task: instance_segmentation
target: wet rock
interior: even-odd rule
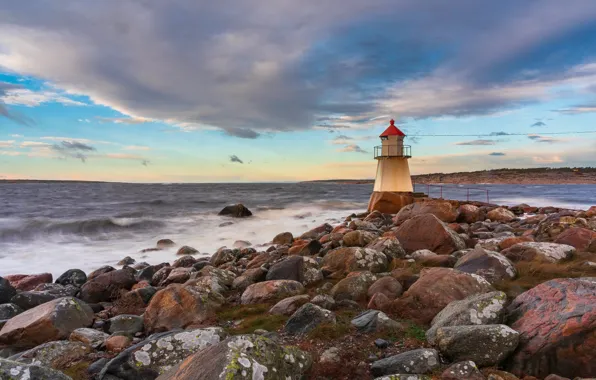
[[[255,304],[271,302],[285,298],[301,294],[305,291],[304,287],[300,282],[289,280],[274,280],[270,281],[266,281],[250,285],[243,293],[241,297],[241,304]]]
[[[183,246],[175,253],[178,255],[190,255],[199,254],[199,251],[196,249],[192,247],[188,246]]]
[[[360,270],[369,271],[375,273],[385,272],[388,268],[388,261],[386,256],[382,253],[371,249],[355,247],[348,247],[332,250],[323,257],[322,270],[333,273],[340,277],[344,277],[347,273]]]
[[[368,333],[379,331],[388,330],[394,330],[401,329],[402,325],[395,321],[391,319],[384,313],[380,311],[376,310],[367,310],[357,316],[351,321],[351,325],[353,326],[361,332]]]
[[[374,376],[380,376],[396,374],[424,374],[431,373],[440,366],[438,352],[433,349],[418,349],[416,350],[409,351],[374,362],[371,367],[371,371]]]
[[[290,335],[303,335],[311,331],[321,324],[335,324],[336,322],[335,314],[332,312],[310,303],[307,303],[302,306],[289,318],[284,327],[284,332]]]
[[[118,300],[114,302],[114,314],[130,314],[139,315],[143,313],[145,308],[149,303],[151,299],[156,293],[157,289],[151,286],[148,286],[143,288],[133,290],[122,295]]]
[[[10,360],[0,358],[0,378],[10,380],[14,379],[23,380],[27,379],[44,380],[73,380],[68,376],[64,375],[62,372],[54,370],[53,369],[38,365],[26,365],[22,363]]]
[[[402,297],[394,302],[393,306],[403,311],[404,316],[418,321],[424,324],[429,324],[437,314],[451,302],[464,299],[469,296],[476,294],[488,293],[494,290],[490,284],[483,278],[477,275],[470,274],[447,268],[426,268],[421,271],[420,279],[414,283]]]
[[[332,310],[335,308],[335,300],[330,295],[324,294],[320,294],[316,296],[310,301],[310,302],[325,309]]]
[[[51,283],[53,280],[52,274],[48,273],[37,274],[27,275],[21,274],[4,276],[4,280],[8,280],[12,287],[19,291],[29,291],[34,290],[35,287],[41,284],[47,283]]]
[[[215,317],[215,310],[225,301],[222,296],[217,293],[211,292],[212,293],[203,292],[193,287],[188,287],[177,284],[173,284],[159,291],[152,298],[144,314],[144,323],[146,331],[150,333],[168,331],[177,328],[186,328],[193,325],[198,325],[210,319]]]
[[[132,258],[130,256],[126,256],[126,257],[120,260],[117,264],[118,265],[124,266],[125,265],[131,265],[135,263],[136,261]]]
[[[294,239],[292,233],[288,232],[284,232],[275,236],[273,240],[272,239],[272,244],[277,245],[290,245],[293,243]]]
[[[316,227],[306,232],[300,236],[300,239],[319,240],[322,236],[327,234],[331,232],[334,228],[332,226],[326,223],[324,224]]]
[[[517,217],[512,212],[504,208],[500,207],[499,207],[492,210],[487,213],[487,218],[493,221],[503,222],[507,223],[512,221]]]
[[[264,281],[268,272],[259,266],[258,268],[249,269],[245,271],[242,275],[234,279],[232,286],[232,289],[236,289],[243,290],[249,286],[260,281]]]
[[[238,218],[249,217],[253,215],[251,211],[242,204],[235,204],[237,205],[232,205],[224,207],[219,213],[218,215],[223,216],[228,216]]]
[[[277,263],[271,266],[266,276],[266,281],[277,280],[291,280],[301,282],[303,282],[304,278],[303,272],[304,270],[304,259],[300,256],[290,256]]]
[[[541,284],[518,296],[508,308],[509,313],[508,324],[520,334],[520,346],[507,363],[508,370],[518,376],[529,375],[541,378],[553,373],[570,378],[579,377],[592,377],[596,372],[596,281],[592,278],[572,278],[567,279],[554,279]]]
[[[2,277],[0,277],[0,304],[4,303],[8,303],[16,294],[16,289],[11,285],[9,281]]]
[[[574,247],[568,245],[562,244],[543,242],[527,242],[517,244],[501,252],[506,257],[513,262],[524,261],[541,260],[549,262],[560,262],[572,258],[576,251]]]
[[[462,300],[454,301],[450,303],[434,317],[431,323],[431,327],[426,333],[426,338],[429,343],[434,344],[437,329],[443,327],[467,325],[485,325],[498,324],[502,323],[505,317],[507,297],[505,293],[498,291],[482,294],[473,295]]]
[[[441,376],[441,380],[485,380],[484,376],[478,369],[477,365],[473,361],[467,360],[452,365],[443,372]]]
[[[457,220],[461,222],[470,223],[474,223],[479,221],[483,219],[483,216],[480,208],[474,205],[468,204],[464,204],[459,207],[458,210],[459,215]]]
[[[94,314],[90,307],[85,303],[78,299],[71,297],[64,297],[43,304],[18,315],[9,320],[0,331],[0,344],[11,345],[14,347],[25,348],[33,347],[49,341],[63,339],[67,338],[71,332],[80,327],[89,327],[93,322]]]
[[[344,246],[349,247],[363,247],[367,245],[377,238],[379,236],[369,231],[355,230],[357,231],[352,231],[347,233],[343,236],[343,240]]]
[[[317,240],[304,240],[300,241],[295,241],[293,246],[289,249],[288,254],[291,255],[309,256],[314,255],[320,252],[323,247],[321,243]]]
[[[53,300],[60,297],[55,295],[48,292],[29,291],[25,291],[19,293],[13,297],[11,301],[22,309],[27,310],[34,308],[45,303]]]
[[[124,269],[111,271],[100,275],[85,283],[81,288],[79,298],[84,301],[90,303],[94,303],[105,302],[113,300],[117,297],[120,290],[130,290],[136,282],[134,274],[130,270]]]
[[[104,329],[111,334],[118,332],[133,335],[139,332],[142,332],[144,327],[143,326],[144,323],[143,318],[135,315],[130,315],[122,314],[114,317],[108,320],[104,326]]]
[[[40,365],[58,370],[65,370],[84,359],[91,353],[91,348],[83,343],[67,341],[55,341],[46,343],[26,351],[10,357],[9,359],[22,363]]]
[[[66,286],[68,285],[72,285],[79,288],[87,281],[87,277],[85,273],[81,270],[77,269],[69,269],[61,275],[56,279],[55,283]]]
[[[310,297],[307,295],[296,295],[298,296],[289,297],[284,299],[280,301],[272,307],[269,311],[270,314],[285,315],[291,316],[296,310],[309,301]]]
[[[377,280],[377,277],[370,272],[366,271],[367,272],[353,272],[345,278],[341,280],[331,289],[330,294],[336,301],[346,300],[359,301],[366,301],[369,287]]]
[[[499,253],[483,249],[479,247],[468,253],[457,261],[454,268],[460,271],[478,275],[484,277],[490,284],[495,284],[504,280],[510,280],[515,279],[517,275],[517,271],[514,265],[505,257]]]
[[[458,250],[465,249],[466,247],[465,243],[459,235],[452,230],[444,223],[431,214],[423,214],[407,220],[397,228],[395,235],[400,242],[405,251],[409,253],[422,249],[427,249],[439,254],[450,254]]]
[[[152,286],[157,286],[161,283],[166,280],[169,275],[174,268],[170,266],[164,266],[155,272],[152,277],[150,282]]]
[[[199,329],[168,332],[156,334],[141,342],[130,347],[111,360],[104,368],[102,373],[112,375],[124,380],[153,379],[163,374],[191,355],[205,348],[219,343],[227,335],[222,328],[215,327]]]
[[[17,305],[12,303],[8,303],[4,304],[0,304],[0,320],[7,320],[23,312],[24,310]]]
[[[399,225],[407,220],[419,215],[426,214],[432,214],[440,220],[447,223],[455,222],[459,215],[457,211],[450,202],[438,200],[430,200],[432,201],[418,202],[406,206],[400,210],[394,218],[394,224]]]
[[[168,248],[173,246],[176,244],[170,239],[161,239],[157,241],[156,246],[157,248],[162,249]]]
[[[114,336],[110,336],[105,342],[105,347],[108,352],[114,353],[118,353],[122,351],[131,346],[132,342],[131,338],[129,336],[121,335],[116,335]]]
[[[373,297],[375,294],[380,293],[384,294],[388,299],[393,300],[399,297],[403,292],[403,288],[400,282],[394,278],[390,276],[386,276],[379,279],[370,286],[367,292],[369,297]]]
[[[193,265],[198,261],[194,257],[189,255],[186,255],[181,257],[172,263],[172,267],[175,268],[188,268],[193,267]]]
[[[109,335],[103,332],[90,328],[78,328],[73,331],[69,336],[69,340],[75,342],[80,342],[95,349],[97,349],[102,346],[104,342],[109,336]]]
[[[87,281],[88,281],[92,280],[100,275],[113,271],[117,270],[116,269],[108,265],[104,266],[103,266],[90,273],[87,277]]]
[[[400,259],[405,257],[406,253],[401,244],[397,238],[393,236],[387,236],[383,237],[380,237],[374,240],[367,245],[366,248],[371,249],[380,253],[385,254],[389,262],[394,259]]]
[[[159,377],[158,380],[210,380],[219,378],[227,379],[301,379],[312,365],[312,360],[309,354],[293,347],[284,347],[270,339],[255,335],[240,335],[229,338],[218,344],[206,348],[189,357],[170,371]]]
[[[236,249],[242,249],[247,248],[253,246],[251,245],[253,244],[248,241],[240,240],[238,240],[234,242],[232,246]]]
[[[497,365],[515,350],[518,345],[519,339],[519,333],[505,325],[476,325],[472,326],[464,326],[442,327],[436,330],[436,344],[442,354],[446,357],[453,361],[471,360],[481,367]]]
[[[233,250],[228,249],[224,247],[223,247],[219,249],[218,249],[216,253],[212,256],[210,261],[212,266],[217,267],[223,264],[234,261],[236,259],[236,255],[235,255]]]
[[[577,227],[575,228],[570,228],[566,230],[559,234],[555,240],[555,243],[564,244],[572,246],[580,251],[586,251],[592,242],[596,240],[596,232],[586,228],[581,228]]]

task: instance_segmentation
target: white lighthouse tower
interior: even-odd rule
[[[413,195],[413,187],[408,164],[408,160],[411,156],[411,147],[404,144],[404,140],[405,134],[395,126],[394,120],[390,120],[390,125],[380,136],[383,145],[375,147],[374,153],[374,157],[378,162],[376,176],[373,193],[369,203],[369,211],[378,210],[385,213],[396,213],[404,206],[414,202]]]

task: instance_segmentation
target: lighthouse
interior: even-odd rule
[[[377,210],[386,213],[396,213],[404,206],[414,202],[413,195],[413,188],[407,159],[411,158],[411,146],[403,144],[406,136],[395,124],[395,120],[391,120],[388,128],[379,136],[381,140],[381,145],[374,148],[374,157],[377,161],[377,169],[373,193],[369,202],[369,211]]]

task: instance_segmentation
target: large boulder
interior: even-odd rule
[[[357,230],[355,231],[351,231],[347,233],[343,236],[343,245],[347,247],[363,247],[367,245],[377,238],[379,235],[369,231]]]
[[[414,203],[414,199],[412,193],[404,192],[403,193],[397,192],[380,192],[374,191],[369,199],[368,210],[369,212],[378,211],[385,214],[396,214],[405,206]]]
[[[518,349],[510,359],[508,365],[509,371],[519,376],[526,375],[543,378],[552,372],[569,378],[580,377],[593,377],[596,372],[596,278],[569,278],[567,279],[555,279],[541,284],[518,296],[510,305],[508,323],[512,328],[520,333],[520,344]]]
[[[12,286],[8,280],[2,277],[0,277],[0,304],[7,303],[9,302],[16,293],[16,289]]]
[[[505,317],[507,297],[505,293],[497,291],[493,292],[473,295],[462,300],[454,301],[450,303],[434,317],[431,323],[431,327],[426,333],[426,338],[429,343],[434,344],[437,330],[442,327],[469,325],[480,325],[499,324],[503,322]]]
[[[396,258],[400,259],[405,257],[406,253],[398,239],[394,236],[384,236],[376,239],[369,243],[365,248],[371,249],[384,254],[387,258],[389,262]]]
[[[452,361],[472,360],[481,367],[497,365],[515,350],[519,341],[519,334],[514,330],[505,325],[474,325],[470,326],[462,326],[442,327],[437,330],[436,337],[436,344],[442,354]]]
[[[575,247],[568,245],[555,243],[541,242],[522,242],[514,245],[500,253],[513,262],[524,261],[530,261],[537,260],[549,262],[560,262],[572,258],[576,251]]]
[[[457,261],[454,268],[463,272],[476,274],[481,276],[493,285],[504,280],[513,280],[517,275],[517,271],[514,265],[504,256],[497,252],[486,250],[479,247],[466,254]]]
[[[371,370],[374,376],[379,376],[397,374],[427,374],[432,372],[440,366],[438,351],[431,349],[417,349],[392,356],[373,362]]]
[[[71,269],[68,270],[56,279],[56,283],[64,286],[71,285],[75,286],[80,288],[87,280],[86,273],[79,269]]]
[[[482,218],[482,212],[480,208],[474,205],[468,204],[462,204],[458,209],[459,216],[458,217],[458,221],[471,224],[480,221]]]
[[[224,302],[223,297],[217,293],[213,292],[203,292],[194,287],[177,284],[173,284],[159,291],[154,295],[146,309],[144,316],[145,329],[150,333],[168,331],[177,328],[186,328],[195,325],[199,325],[210,319],[215,317],[215,309]]]
[[[359,301],[366,301],[369,287],[377,280],[376,276],[370,272],[366,271],[364,272],[355,272],[351,273],[345,278],[341,280],[331,289],[330,294],[336,301],[346,300]]]
[[[109,336],[109,335],[103,332],[90,328],[78,328],[71,333],[68,340],[75,342],[80,342],[90,347],[97,349],[102,345]]]
[[[466,248],[466,244],[460,236],[435,216],[431,214],[422,214],[407,220],[399,226],[395,233],[395,235],[401,243],[406,252],[409,253],[422,249],[427,249],[439,254],[449,254]]]
[[[23,309],[26,310],[30,309],[57,298],[72,296],[77,294],[78,289],[72,285],[64,286],[57,284],[45,283],[40,285],[33,291],[24,291],[20,292],[11,299],[12,303],[16,304]]]
[[[32,364],[41,365],[59,370],[65,370],[85,359],[92,351],[91,347],[80,342],[75,342],[63,340],[49,342],[12,356],[8,358],[25,364]]]
[[[384,294],[388,299],[393,300],[397,298],[402,295],[403,291],[403,287],[400,282],[396,279],[390,276],[386,276],[381,278],[376,281],[368,288],[367,293],[369,297],[373,297],[375,294],[380,293]]]
[[[495,221],[507,223],[513,221],[516,217],[514,213],[504,208],[500,207],[499,207],[492,210],[487,213],[487,218],[491,220],[491,221]]]
[[[112,375],[124,380],[153,379],[163,374],[181,362],[190,355],[221,342],[227,335],[224,330],[218,327],[208,327],[199,329],[169,332],[154,334],[147,339],[130,347],[108,362],[102,371],[102,375]]]
[[[384,272],[388,269],[388,262],[387,258],[384,254],[372,249],[355,247],[345,247],[332,250],[323,257],[322,270],[332,273],[336,273],[338,277],[344,277],[347,273],[355,271],[364,270],[375,273]]]
[[[302,256],[290,256],[285,258],[281,261],[271,266],[268,271],[266,276],[266,280],[291,280],[301,282],[303,282],[304,278],[303,271],[304,273],[304,260]]]
[[[78,299],[71,297],[64,297],[46,303],[29,310],[14,317],[9,320],[0,331],[0,345],[10,345],[17,348],[30,348],[49,341],[64,339],[68,338],[71,332],[80,327],[88,327],[93,323],[94,315],[92,309],[85,303]]]
[[[106,302],[117,298],[121,289],[130,290],[136,282],[136,280],[132,270],[126,269],[120,269],[101,274],[85,283],[81,288],[79,297],[85,302],[92,303]]]
[[[0,320],[7,320],[23,312],[23,309],[17,305],[12,303],[7,303],[3,304],[0,304]]]
[[[289,318],[284,327],[284,333],[291,335],[303,335],[311,331],[321,324],[336,324],[336,319],[334,313],[311,303],[307,303],[302,306]]]
[[[448,268],[426,268],[421,271],[421,277],[406,291],[402,297],[393,303],[393,307],[405,316],[419,321],[424,324],[430,323],[434,317],[450,303],[457,300],[462,300],[469,296],[476,294],[488,293],[494,290],[488,281],[477,275],[465,273],[460,271]]]
[[[254,335],[238,335],[227,339],[218,344],[206,348],[189,357],[171,370],[158,378],[158,380],[201,380],[224,379],[256,379],[267,380],[288,379],[297,380],[302,378],[312,365],[312,360],[309,354],[293,347],[284,347],[270,339]]]
[[[574,247],[580,251],[586,251],[592,242],[596,240],[596,232],[586,228],[581,228],[578,227],[574,228],[570,228],[566,230],[559,234],[555,240],[556,243],[564,244],[569,245]]]
[[[265,280],[268,272],[259,266],[258,268],[248,269],[239,276],[233,280],[232,289],[236,289],[243,290],[249,286],[255,283]]]
[[[272,241],[272,244],[277,245],[290,245],[293,243],[294,239],[293,234],[290,232],[282,232],[275,236]]]
[[[458,217],[458,212],[450,202],[441,200],[429,200],[431,201],[418,202],[408,205],[401,209],[394,219],[394,223],[398,225],[418,215],[427,214],[433,214],[440,220],[447,223],[455,222]]]
[[[305,290],[303,285],[299,282],[291,280],[272,280],[270,281],[266,281],[254,284],[246,288],[241,297],[241,304],[255,304],[271,302],[304,293]]]
[[[38,285],[46,283],[51,283],[53,280],[52,274],[48,273],[42,273],[38,274],[33,274],[29,275],[25,274],[10,275],[3,277],[16,289],[20,291],[30,291],[35,289]]]
[[[309,302],[310,298],[308,295],[304,294],[286,298],[280,301],[273,306],[269,311],[270,314],[279,315],[285,315],[289,316],[293,314],[298,309],[305,304]]]
[[[224,207],[219,213],[218,215],[223,216],[227,216],[239,218],[252,216],[253,215],[251,211],[243,205],[241,204],[235,204],[237,205],[232,205]]]
[[[33,380],[72,380],[70,377],[57,370],[35,364],[29,365],[19,362],[11,360],[0,358],[0,379],[15,380],[25,380],[29,379]]]

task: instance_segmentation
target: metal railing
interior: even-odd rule
[[[459,200],[463,200],[464,196],[466,201],[474,200],[475,197],[486,199],[486,203],[490,203],[489,189],[469,187],[461,187],[454,185],[441,185],[419,184],[414,184],[414,188],[415,192],[424,192],[430,199],[433,196],[443,199],[445,195],[448,199]]]
[[[411,146],[407,145],[386,145],[384,146],[375,146],[374,151],[374,158],[377,159],[382,158],[397,157],[401,157],[408,158],[412,157],[411,152]]]

